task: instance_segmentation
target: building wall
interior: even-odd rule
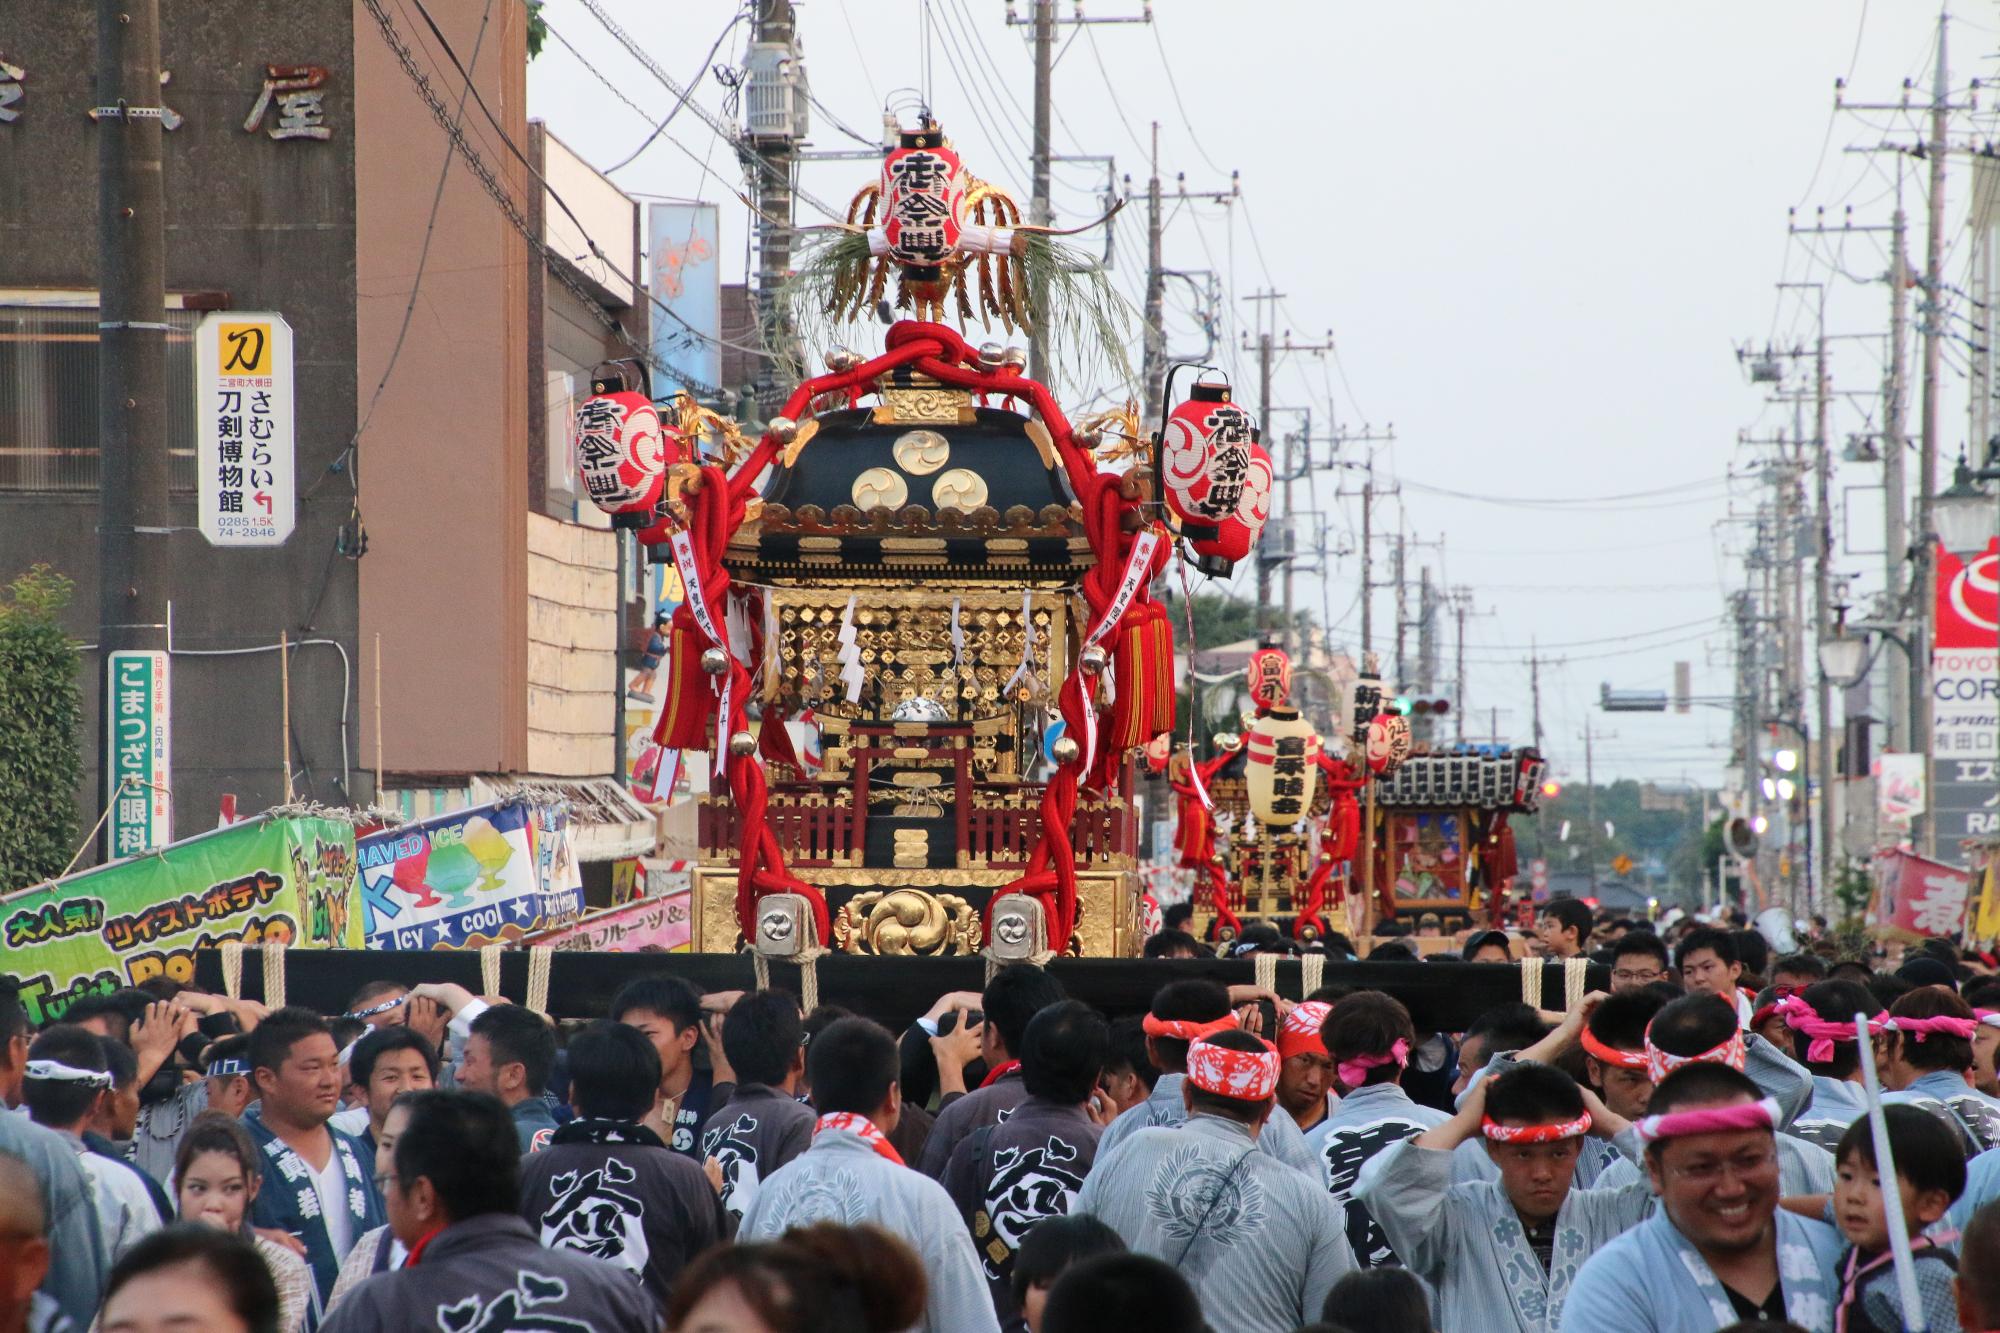
[[[352,0],[357,78],[364,94],[358,109],[356,222],[360,349],[356,392],[364,410],[387,364],[408,300],[434,196],[438,201],[434,237],[411,326],[363,445],[361,491],[372,543],[360,570],[361,640],[370,653],[377,634],[383,643],[382,708],[386,768],[401,773],[522,772],[527,758],[527,629],[526,546],[528,410],[528,246],[460,160],[445,170],[448,141],[393,56],[366,7]],[[525,6],[472,0],[432,0],[428,7],[514,142],[525,143]],[[448,106],[456,106],[456,75],[429,35],[398,26],[414,52]],[[484,148],[485,162],[517,201],[529,198],[528,172],[500,150]],[[370,727],[365,754],[374,766],[372,654],[361,702]],[[468,103],[468,128],[483,119]],[[487,126],[473,144],[495,142]]]
[[[331,803],[368,792],[360,764],[355,564],[334,553],[336,532],[353,507],[346,475],[328,472],[354,431],[356,88],[349,0],[291,0],[279,11],[251,0],[171,0],[162,6],[163,101],[185,119],[162,139],[169,292],[223,292],[233,308],[280,310],[295,330],[297,472],[301,498],[295,532],[281,549],[247,550],[213,548],[196,532],[192,493],[172,497],[174,679],[173,742],[176,832],[211,826],[223,791],[253,810],[283,796],[278,654],[278,634],[331,641],[299,650],[291,667],[293,755],[299,793]],[[0,19],[0,50],[28,73],[18,118],[0,131],[0,286],[95,290],[97,155],[101,130],[85,114],[94,104],[96,7],[71,0],[9,0]],[[0,580],[36,561],[48,561],[79,585],[67,622],[82,643],[96,639],[96,492],[0,493]],[[242,127],[262,87],[265,63],[315,64],[328,70],[323,106],[331,139],[278,141]],[[85,655],[87,801],[95,815],[98,663]],[[349,723],[346,783],[341,754],[343,716]]]
[[[525,516],[527,551],[528,694],[527,773],[554,776],[602,776],[613,772],[616,717],[617,535],[529,513]]]

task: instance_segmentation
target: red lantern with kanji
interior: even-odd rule
[[[1413,736],[1408,718],[1399,713],[1390,712],[1377,715],[1369,726],[1366,744],[1366,760],[1369,770],[1379,776],[1389,776],[1412,754]]]
[[[1288,656],[1282,649],[1272,646],[1262,646],[1250,654],[1247,665],[1247,678],[1249,693],[1256,708],[1261,712],[1288,703],[1292,679],[1292,665]]]
[[[603,511],[616,517],[629,516],[627,524],[641,527],[660,501],[670,457],[668,432],[653,404],[641,393],[621,388],[594,394],[577,409],[576,422],[578,467],[586,495]]]
[[[1241,490],[1236,511],[1221,522],[1217,539],[1204,550],[1204,542],[1192,543],[1199,557],[1198,567],[1212,576],[1228,573],[1235,563],[1246,558],[1256,544],[1269,517],[1273,476],[1271,460],[1261,444],[1252,443],[1247,478]]]
[[[1248,551],[1230,555],[1237,542],[1229,541],[1225,550],[1225,524],[1238,517],[1253,476],[1252,463],[1256,432],[1251,418],[1232,402],[1228,383],[1198,382],[1166,419],[1161,439],[1161,465],[1166,502],[1180,520],[1181,530],[1202,560],[1204,572],[1224,573]],[[1264,475],[1265,507],[1268,511],[1269,468],[1267,459]]]
[[[911,278],[941,279],[943,267],[962,245],[967,185],[961,159],[934,123],[901,135],[899,146],[884,157],[880,180],[882,216],[878,242],[894,261],[912,271]]]

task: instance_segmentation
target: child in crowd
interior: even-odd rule
[[[1951,1250],[1940,1245],[1925,1230],[1939,1222],[1965,1188],[1966,1168],[1957,1137],[1938,1116],[1914,1106],[1888,1105],[1884,1110],[1906,1229],[1909,1235],[1925,1325],[1933,1333],[1960,1333],[1952,1289],[1958,1264]],[[1864,1115],[1849,1128],[1837,1147],[1837,1176],[1831,1218],[1850,1244],[1837,1269],[1842,1288],[1833,1326],[1844,1333],[1888,1333],[1908,1327],[1902,1310],[1870,1120]]]
[[[280,1300],[280,1333],[297,1333],[306,1328],[316,1299],[311,1275],[303,1259],[289,1249],[253,1232],[244,1221],[263,1180],[257,1150],[248,1132],[236,1121],[222,1112],[207,1111],[197,1116],[180,1142],[175,1168],[176,1206],[181,1220],[237,1235],[252,1243],[270,1272]]]

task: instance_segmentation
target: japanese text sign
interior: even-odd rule
[[[273,547],[283,544],[294,528],[296,505],[294,442],[295,395],[292,330],[283,317],[275,312],[224,311],[205,314],[197,328],[195,346],[198,503],[199,527],[212,546]]]
[[[108,859],[129,857],[161,847],[172,840],[170,788],[171,772],[169,663],[165,651],[115,651],[108,655],[106,674],[106,749],[103,772],[108,811],[105,846]]]
[[[253,945],[274,939],[295,946],[359,948],[361,944],[353,829],[342,821],[304,817],[252,819],[132,858],[0,899],[0,955],[7,973],[19,980],[30,1023],[56,1022],[74,999],[164,977],[184,983],[193,980],[194,950],[233,941]]]

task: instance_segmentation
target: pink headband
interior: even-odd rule
[[[1677,1055],[1660,1050],[1651,1042],[1649,1029],[1645,1049],[1649,1078],[1656,1084],[1677,1069],[1690,1065],[1707,1063],[1724,1064],[1741,1072],[1745,1066],[1746,1054],[1744,1035],[1740,1030],[1734,1031],[1728,1039],[1707,1051],[1691,1056]]]
[[[1988,1009],[1977,1009],[1975,1012],[1979,1023],[1990,1026],[2000,1027],[2000,1010]]]
[[[1360,1087],[1371,1069],[1394,1063],[1398,1068],[1407,1067],[1410,1045],[1408,1039],[1398,1038],[1386,1054],[1358,1055],[1339,1062],[1336,1069],[1336,1076],[1341,1085],[1348,1088]]]
[[[1757,1101],[1677,1111],[1643,1117],[1635,1125],[1638,1137],[1643,1143],[1715,1133],[1736,1132],[1759,1129],[1775,1130],[1783,1116],[1775,1099],[1765,1098]]]
[[[1823,1018],[1802,996],[1792,995],[1777,1001],[1775,1008],[1790,1028],[1810,1038],[1805,1055],[1807,1062],[1824,1063],[1835,1059],[1835,1043],[1856,1041],[1856,1031],[1852,1021],[1833,1021]]]
[[[1525,1126],[1510,1126],[1499,1123],[1489,1116],[1482,1117],[1482,1132],[1488,1140],[1504,1143],[1545,1143],[1562,1141],[1579,1137],[1586,1133],[1593,1123],[1591,1114],[1587,1110],[1571,1121]]]
[[[1236,1012],[1232,1011],[1218,1019],[1206,1022],[1187,1020],[1164,1020],[1147,1013],[1142,1022],[1142,1031],[1149,1037],[1197,1041],[1221,1031],[1239,1028]]]
[[[1920,1043],[1933,1035],[1969,1040],[1975,1033],[1979,1020],[1975,1018],[1963,1018],[1947,1015],[1928,1017],[1891,1016],[1884,1025],[1886,1029],[1911,1035]]]
[[[1198,1040],[1189,1048],[1187,1078],[1194,1087],[1212,1094],[1237,1100],[1258,1101],[1271,1097],[1276,1090],[1279,1071],[1279,1058],[1275,1048],[1260,1039],[1261,1051],[1245,1051],[1229,1049],[1205,1040]]]

